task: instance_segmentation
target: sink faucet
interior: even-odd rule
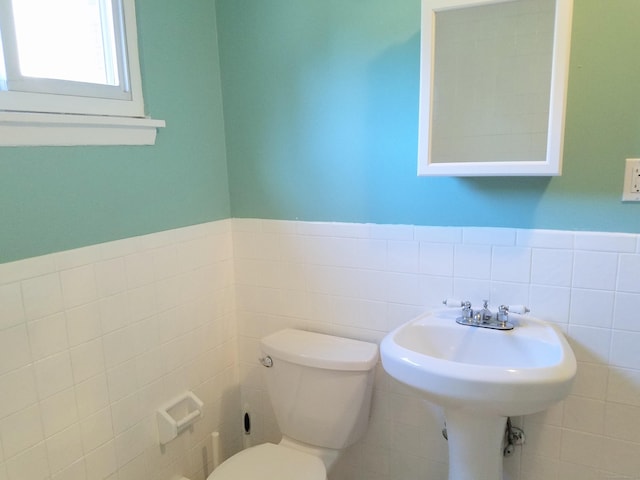
[[[493,316],[492,312],[488,309],[488,300],[483,300],[483,307],[481,311],[476,312],[473,317],[475,322],[479,325],[487,324],[492,321]]]
[[[483,300],[483,308],[477,311],[474,311],[470,302],[451,299],[446,299],[442,303],[450,307],[462,307],[462,316],[456,318],[456,322],[462,325],[480,327],[501,330],[510,330],[514,328],[514,324],[509,321],[509,313],[527,314],[530,310],[525,305],[500,305],[495,315],[489,308],[488,300]]]

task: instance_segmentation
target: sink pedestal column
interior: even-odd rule
[[[448,439],[449,459],[449,471],[448,480],[503,480],[503,442],[507,418],[480,412],[460,409],[445,409],[445,415]]]

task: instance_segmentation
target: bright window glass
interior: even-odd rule
[[[165,121],[152,119],[145,116],[136,28],[135,0],[0,0],[0,146],[48,145],[150,145],[155,142],[156,130],[165,126]]]
[[[118,68],[113,19],[113,8],[110,0],[12,0],[20,73],[26,77],[45,78],[108,85],[119,85]]]

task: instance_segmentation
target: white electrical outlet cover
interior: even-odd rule
[[[625,160],[626,162],[622,199],[622,200],[632,202],[640,202],[640,158],[630,158]]]

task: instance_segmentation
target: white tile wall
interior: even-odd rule
[[[292,222],[244,219],[233,220],[242,403],[250,406],[254,416],[253,442],[278,440],[279,434],[256,361],[259,337],[288,325],[378,342],[389,330],[449,296],[467,298],[476,303],[486,297],[494,303],[526,303],[536,315],[560,325],[566,331],[580,364],[571,396],[548,411],[514,420],[526,431],[527,444],[505,462],[506,479],[515,480],[604,480],[640,478],[640,308],[640,236],[627,234],[485,228],[453,228]],[[445,480],[447,472],[447,449],[441,436],[442,414],[378,369],[372,416],[366,439],[352,447],[330,480]]]
[[[227,220],[140,237],[127,239],[0,265],[0,480],[170,480],[183,474],[194,480],[203,480],[211,466],[210,432],[221,430],[226,455],[239,449],[239,396],[234,312],[231,220]],[[188,388],[205,400],[205,418],[162,450],[156,441],[155,408]]]
[[[347,224],[234,219],[165,232],[0,265],[0,480],[170,480],[180,474],[203,480],[210,463],[209,432],[221,429],[225,456],[240,449],[239,411],[247,405],[254,416],[251,442],[278,441],[279,433],[256,361],[259,337],[288,325],[373,341],[447,296],[464,297],[476,303],[486,297],[494,303],[525,303],[540,317],[557,323],[566,331],[580,364],[577,378],[568,400],[544,412],[515,420],[527,433],[527,444],[504,463],[508,480],[603,480],[640,478],[640,356],[636,345],[640,344],[640,236],[625,234],[510,229]],[[445,480],[447,473],[447,448],[441,436],[442,413],[378,369],[371,422],[365,439],[350,449],[330,480]],[[205,420],[161,450],[155,438],[154,408],[185,389],[192,389],[205,400]]]

